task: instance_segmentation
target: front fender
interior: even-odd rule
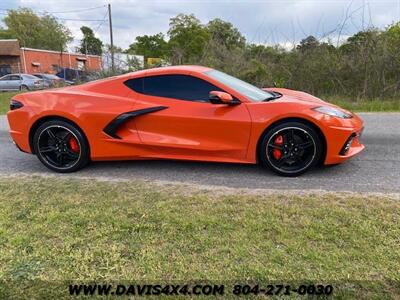
[[[331,163],[331,157],[336,156],[350,134],[354,131],[362,129],[362,120],[355,116],[351,119],[341,119],[322,114],[311,109],[316,104],[308,103],[301,104],[294,102],[275,101],[277,102],[252,103],[247,105],[252,119],[252,127],[249,145],[247,155],[247,159],[252,162],[257,162],[257,149],[258,143],[261,137],[272,125],[284,120],[291,119],[300,119],[311,123],[319,129],[325,139],[327,148],[327,153],[325,163]]]

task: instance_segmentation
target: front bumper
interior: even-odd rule
[[[327,153],[325,161],[326,165],[332,164],[336,164],[341,163],[363,151],[365,147],[361,142],[360,139],[364,129],[362,120],[358,116],[354,115],[354,118],[347,122],[346,126],[331,126],[326,129],[327,147]]]

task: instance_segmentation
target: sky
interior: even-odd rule
[[[110,43],[107,4],[111,3],[114,38],[114,44],[125,49],[140,35],[151,35],[161,32],[166,34],[169,26],[169,19],[180,13],[193,14],[204,24],[215,18],[220,18],[233,24],[246,38],[247,42],[270,45],[279,44],[287,48],[291,47],[305,37],[309,35],[313,35],[322,40],[330,40],[336,45],[355,33],[372,26],[382,28],[400,20],[400,0],[305,0],[257,1],[233,0],[229,1],[217,0],[190,0],[182,1],[160,0],[156,1],[150,0],[96,0],[0,0],[0,17],[4,16],[7,9],[15,9],[19,7],[28,7],[39,13],[48,12],[55,16],[70,29],[74,37],[74,41],[68,46],[71,51],[78,45],[82,35],[79,28],[84,25],[92,28],[103,43]],[[0,20],[0,27],[4,25]]]

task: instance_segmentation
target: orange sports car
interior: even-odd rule
[[[217,70],[200,66],[173,66],[140,71],[70,87],[15,95],[10,103],[10,110],[7,115],[12,139],[20,150],[35,154],[46,167],[57,172],[72,172],[84,167],[90,161],[154,159],[173,159],[254,164],[259,163],[282,175],[291,176],[299,175],[319,163],[327,164],[338,164],[357,154],[365,147],[358,141],[363,129],[363,122],[358,116],[303,92],[280,88],[261,89]]]

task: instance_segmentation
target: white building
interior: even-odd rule
[[[132,71],[145,68],[144,67],[144,56],[138,55],[129,54],[121,53],[114,53],[114,59],[115,69],[125,71],[132,70]],[[108,52],[104,54],[103,53],[102,58],[103,66],[103,70],[110,70],[111,68],[111,54]]]

